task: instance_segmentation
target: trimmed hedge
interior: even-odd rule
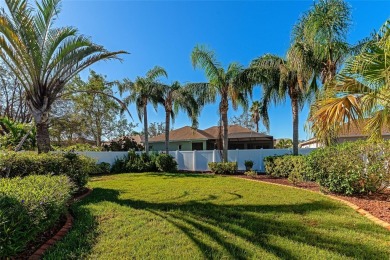
[[[238,165],[237,162],[212,162],[208,163],[208,166],[213,173],[218,174],[234,174],[236,173],[238,169]]]
[[[0,258],[4,258],[14,256],[24,250],[30,241],[34,241],[38,235],[53,226],[66,211],[67,208],[66,203],[70,199],[72,191],[74,187],[68,177],[64,176],[33,176],[22,178],[4,178],[0,179]]]
[[[97,171],[96,162],[92,159],[88,157],[78,155],[74,153],[48,153],[38,154],[35,152],[0,152],[0,177],[22,177],[30,175],[67,175],[79,188],[85,186],[88,180],[88,175]]]
[[[389,186],[390,184],[390,142],[384,142],[374,143],[362,141],[345,143],[335,146],[317,149],[310,154],[307,158],[309,168],[308,175],[311,179],[315,179],[321,186],[332,192],[341,193],[349,195],[363,193],[377,192]]]
[[[305,156],[282,155],[284,156],[269,156],[264,158],[264,162],[265,166],[266,174],[270,175],[274,177],[281,177],[288,178],[292,174],[294,175],[289,180],[296,184],[300,180],[306,179],[307,165]]]

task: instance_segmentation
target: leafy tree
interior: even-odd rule
[[[240,115],[229,118],[229,124],[232,125],[239,125],[252,130],[256,130],[256,127],[254,122],[253,122],[251,114],[247,111],[243,111]]]
[[[157,109],[159,96],[159,82],[157,82],[157,79],[162,76],[167,77],[167,72],[162,68],[157,66],[152,69],[148,71],[145,77],[137,77],[135,81],[133,82],[126,78],[119,86],[120,93],[121,95],[128,90],[129,94],[123,101],[127,104],[132,103],[136,104],[137,111],[139,119],[144,122],[145,144],[144,142],[146,154],[149,150],[148,137],[147,106],[150,101],[156,110]]]
[[[0,63],[0,116],[4,118],[8,118],[15,122],[22,123],[30,123],[32,119],[31,114],[25,101],[25,93],[23,88],[11,71],[2,63]]]
[[[22,123],[18,123],[8,118],[0,118],[0,148],[11,149],[17,151],[21,149],[30,150],[34,149],[36,147],[35,130],[34,126],[30,124]]]
[[[149,138],[157,136],[161,134],[165,133],[165,123],[163,122],[150,122],[148,128],[148,136]],[[140,135],[144,135],[144,131],[141,131]]]
[[[80,72],[97,61],[111,59],[118,59],[118,54],[127,53],[123,51],[109,52],[102,47],[93,43],[86,37],[77,33],[77,29],[70,27],[54,28],[53,24],[60,11],[60,0],[44,0],[36,3],[36,8],[31,7],[27,0],[4,0],[9,12],[3,9],[0,13],[0,57],[16,77],[24,89],[28,106],[34,119],[37,131],[36,135],[38,152],[48,152],[50,148],[49,124],[49,113],[52,105],[56,100],[68,81]]]
[[[382,139],[382,130],[386,127],[390,127],[390,107],[389,100],[390,78],[389,74],[390,68],[388,61],[390,58],[390,19],[382,27],[378,33],[363,47],[361,52],[347,61],[346,66],[336,78],[336,81],[331,84],[324,92],[321,96],[316,105],[318,106],[309,119],[312,122],[313,130],[319,138],[326,138],[330,128],[339,131],[345,122],[349,126],[352,122],[357,123],[359,119],[366,119],[365,124],[365,131],[370,134],[371,139]]]
[[[103,136],[109,136],[115,130],[116,124],[116,118],[120,111],[120,105],[109,97],[113,94],[112,88],[105,79],[104,76],[100,75],[93,71],[91,71],[87,82],[85,82],[78,76],[76,76],[69,86],[75,93],[70,97],[74,104],[74,108],[77,113],[82,119],[82,123],[89,134],[93,136],[97,147],[101,146]]]
[[[191,84],[191,87],[195,96],[199,98],[199,104],[212,103],[216,101],[216,97],[219,96],[221,100],[219,104],[219,112],[222,124],[222,144],[223,148],[222,157],[223,161],[227,161],[228,155],[228,119],[229,99],[232,103],[233,109],[237,109],[239,104],[240,105],[247,109],[247,95],[251,93],[252,85],[242,77],[243,70],[242,66],[237,63],[231,63],[226,70],[221,65],[216,59],[214,52],[209,50],[204,46],[196,46],[192,52],[191,57],[194,68],[200,68],[204,70],[209,82],[207,83]]]
[[[181,86],[179,82],[175,81],[172,85],[161,85],[161,93],[159,102],[164,106],[165,112],[165,152],[168,153],[169,149],[169,143],[170,121],[171,117],[173,122],[176,115],[180,109],[184,110],[191,119],[193,128],[197,128],[198,123],[197,119],[199,112],[199,106],[191,92],[189,88],[190,84],[186,87]]]
[[[292,140],[287,138],[288,139],[279,139],[276,144],[275,147],[275,148],[280,149],[287,148],[291,148],[293,147],[293,143]]]

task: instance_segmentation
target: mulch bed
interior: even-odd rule
[[[67,219],[67,218],[66,214],[59,219],[53,227],[39,235],[36,239],[28,244],[25,251],[21,253],[14,257],[14,259],[28,259],[43,245],[44,245],[56,235],[63,228],[66,223]],[[91,192],[91,190],[87,188],[82,188],[70,199],[69,204],[73,203],[74,201],[79,200],[83,198]]]
[[[390,188],[378,193],[366,195],[353,196],[344,196],[335,194],[331,194],[331,195],[350,202],[367,211],[374,216],[386,222],[390,223]],[[313,182],[304,182],[299,184],[295,186],[286,179],[284,178],[277,178],[266,175],[258,175],[252,178],[253,177],[243,176],[241,175],[237,177],[255,180],[273,183],[297,187],[314,191],[320,192],[320,188],[318,184]]]

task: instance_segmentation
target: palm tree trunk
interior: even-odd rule
[[[147,153],[149,152],[148,135],[148,130],[147,113],[147,104],[144,104],[144,113],[143,117],[144,121],[144,126],[145,142],[144,144],[145,148],[145,152]]]
[[[51,148],[50,141],[49,128],[48,121],[45,121],[37,122],[37,120],[35,124],[36,128],[36,140],[38,149],[38,153],[47,153],[49,152]]]
[[[228,118],[227,114],[228,110],[228,103],[227,96],[222,96],[221,105],[221,114],[223,133],[222,139],[223,151],[223,161],[226,162],[228,161]]]
[[[298,98],[297,96],[293,96],[291,101],[292,103],[293,124],[293,155],[298,155],[298,133],[298,122],[299,124],[298,117],[299,109],[298,102]]]
[[[168,110],[166,110],[165,127],[165,151],[167,155],[169,152],[169,137],[170,121],[170,116],[171,112]]]
[[[256,121],[256,131],[258,134],[259,130],[259,121]]]

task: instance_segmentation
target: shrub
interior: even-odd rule
[[[207,164],[209,165],[208,166],[213,173],[218,174],[234,174],[237,172],[238,168],[237,162],[211,162]]]
[[[266,157],[264,161],[267,174],[276,177],[280,177],[289,178],[289,180],[295,184],[306,179],[307,168],[307,164],[305,156],[282,155],[284,156],[281,156]],[[293,176],[290,177],[291,173]]]
[[[73,187],[67,176],[28,176],[24,178],[4,178],[0,179],[0,258],[5,258],[13,256],[25,249],[29,242],[34,241],[38,235],[53,226],[66,211],[66,203],[70,198]]]
[[[244,175],[251,177],[252,177],[252,178],[257,176],[257,172],[252,170],[250,170],[243,173],[246,174]]]
[[[111,168],[111,172],[115,173],[134,172],[141,172],[156,171],[158,170],[156,164],[156,159],[159,155],[152,153],[149,155],[145,153],[143,153],[140,155],[136,154],[134,150],[130,150],[127,155],[121,158],[117,158],[114,162]]]
[[[22,177],[30,175],[67,175],[79,188],[84,186],[87,183],[88,175],[96,170],[96,164],[94,160],[88,157],[78,155],[74,153],[48,153],[38,154],[34,152],[21,152],[17,153],[13,152],[2,152],[0,155],[0,177]]]
[[[357,142],[345,143],[334,146],[318,149],[312,152],[308,157],[309,172],[308,173],[309,178],[314,179],[323,187],[332,192],[341,193],[349,195],[363,193],[376,192],[390,185],[390,170],[389,166],[390,158],[390,142],[373,143],[362,141]]]
[[[167,154],[159,154],[156,158],[155,162],[158,170],[164,172],[176,172],[177,170],[177,163],[173,157],[171,155]]]
[[[110,163],[105,162],[101,162],[101,163],[96,164],[96,169],[94,173],[95,174],[109,174],[110,172],[111,167]]]
[[[253,166],[254,162],[251,160],[245,160],[244,164],[246,168],[246,170],[251,170]]]

